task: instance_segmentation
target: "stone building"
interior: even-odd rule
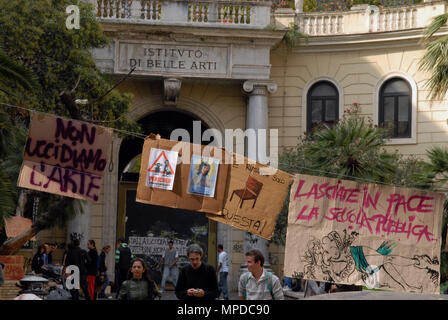
[[[304,13],[301,9],[301,1],[296,1],[296,10],[284,8],[271,12],[271,3],[262,1],[211,0],[191,1],[164,0],[126,1],[94,0],[98,18],[108,36],[112,39],[110,47],[94,51],[98,67],[120,79],[136,67],[129,79],[120,86],[120,90],[131,92],[134,96],[128,117],[140,122],[146,134],[158,132],[166,139],[175,128],[183,128],[194,134],[193,121],[201,121],[201,132],[212,127],[223,133],[225,129],[278,129],[279,150],[297,145],[297,139],[317,121],[335,121],[354,102],[361,103],[362,114],[371,116],[376,124],[394,121],[399,124],[387,146],[403,154],[423,156],[428,146],[445,144],[448,137],[447,122],[448,114],[447,101],[430,101],[425,83],[429,75],[419,71],[418,63],[425,52],[421,42],[422,32],[432,18],[448,11],[448,5],[443,1],[429,1],[416,5],[392,7],[356,6],[347,11]],[[216,266],[216,245],[222,242],[231,262],[229,284],[234,290],[244,261],[244,251],[257,246],[268,256],[271,268],[281,276],[284,257],[283,248],[229,226],[207,220],[203,214],[140,205],[135,202],[139,157],[143,143],[141,138],[115,139],[111,150],[112,168],[105,175],[102,197],[98,203],[86,203],[83,211],[63,230],[49,230],[39,235],[39,243],[50,239],[65,243],[74,232],[84,235],[82,240],[95,239],[98,248],[108,244],[114,247],[119,236],[160,237],[162,233],[175,236],[192,230],[207,250],[207,260]],[[292,48],[288,47],[283,39],[287,29],[292,24],[310,37]],[[109,254],[108,264],[113,266],[113,254]],[[158,214],[157,222],[150,217]]]

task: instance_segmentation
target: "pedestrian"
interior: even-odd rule
[[[44,264],[44,256],[43,256],[46,250],[46,249],[45,245],[39,245],[36,254],[33,256],[31,268],[34,273],[38,274],[42,273],[42,267]]]
[[[88,288],[90,299],[91,300],[96,300],[96,280],[98,272],[98,259],[99,259],[97,250],[96,249],[96,245],[94,240],[88,240],[88,244],[87,245],[89,250],[88,253],[88,262],[86,267],[87,271],[87,278]]]
[[[118,296],[118,300],[153,300],[161,295],[157,288],[156,284],[150,277],[147,266],[143,259],[139,258],[132,259],[130,270],[128,274],[128,280],[124,281],[121,286]]]
[[[83,292],[86,300],[90,300],[90,296],[88,291],[87,280],[87,271],[86,267],[88,260],[88,255],[86,251],[80,248],[80,243],[79,239],[75,239],[70,247],[65,258],[65,268],[72,265],[77,266],[79,270],[79,274],[80,278],[79,281],[79,285]],[[72,296],[72,300],[79,300],[79,289],[71,289],[70,292]]]
[[[228,256],[226,252],[224,251],[223,246],[222,244],[218,244],[218,260],[217,277],[219,274],[218,290],[219,288],[218,299],[220,296],[222,291],[224,300],[228,300],[229,299],[228,294],[227,282],[227,278],[229,270],[228,265]]]
[[[240,300],[284,300],[284,297],[281,282],[279,278],[271,272],[269,272],[263,267],[264,263],[264,256],[259,250],[253,249],[245,254],[247,268],[249,271],[241,275],[239,280],[238,289]]]
[[[116,291],[118,296],[120,289],[121,284],[127,279],[128,272],[130,268],[131,261],[133,258],[131,251],[123,238],[119,238],[117,247],[115,255],[116,269]]]
[[[0,286],[4,284],[4,275],[3,270],[5,266],[4,264],[0,262]]]
[[[107,246],[104,246],[100,255],[99,270],[99,276],[101,280],[101,286],[99,290],[98,298],[105,298],[105,291],[109,283],[109,279],[107,271],[106,261],[107,259],[107,255],[109,254],[111,246],[109,245],[105,245]]]
[[[157,266],[157,269],[161,265],[163,265],[163,272],[161,285],[160,290],[163,293],[165,289],[166,280],[170,279],[175,287],[177,283],[178,273],[177,260],[178,262],[178,253],[176,249],[174,249],[172,239],[168,243],[168,247],[165,251],[163,256]]]
[[[198,244],[191,244],[187,250],[187,255],[190,262],[188,265],[183,267],[180,271],[175,290],[176,297],[181,300],[199,301],[204,300],[213,300],[217,298],[218,292],[218,287],[216,275],[214,267],[200,260],[203,258],[203,250]]]

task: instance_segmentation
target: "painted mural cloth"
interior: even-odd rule
[[[404,188],[305,175],[296,175],[294,183],[291,188],[285,254],[285,275],[341,284],[359,285],[386,290],[425,293],[440,293],[440,260],[442,217],[445,194],[415,189]]]

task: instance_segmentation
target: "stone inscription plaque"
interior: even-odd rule
[[[136,67],[134,74],[155,75],[165,75],[169,74],[195,76],[212,76],[227,77],[228,63],[228,47],[182,45],[172,44],[156,44],[126,43],[120,42],[118,52],[119,56],[117,70],[118,73],[127,73],[134,67]]]

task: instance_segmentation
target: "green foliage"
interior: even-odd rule
[[[430,72],[431,75],[426,84],[430,91],[432,99],[443,99],[448,90],[448,36],[443,36],[438,38],[434,35],[444,26],[445,26],[448,20],[448,14],[443,14],[434,18],[425,31],[423,40],[426,45],[426,51],[419,64],[420,70]]]
[[[29,108],[62,116],[70,116],[67,108],[61,101],[60,94],[65,91],[74,89],[74,96],[79,99],[88,99],[91,104],[83,107],[80,111],[81,115],[85,120],[104,121],[103,125],[133,131],[139,131],[138,125],[130,122],[122,115],[127,111],[131,98],[129,94],[122,93],[115,90],[102,98],[113,85],[112,81],[96,67],[92,54],[92,48],[102,48],[109,43],[108,38],[103,34],[101,24],[97,22],[92,5],[83,2],[67,0],[37,0],[30,2],[26,0],[18,0],[14,1],[0,0],[0,44],[8,56],[13,57],[30,70],[38,78],[38,85],[19,99],[4,96],[0,96],[0,100],[25,105]],[[65,24],[67,16],[65,12],[66,7],[72,4],[78,5],[80,9],[80,29],[67,29]]]
[[[92,49],[106,46],[109,42],[108,38],[103,34],[101,24],[96,20],[94,8],[86,2],[67,0],[14,0],[0,0],[0,76],[0,102],[24,107],[65,117],[71,117],[73,102],[69,99],[88,99],[89,105],[80,107],[76,105],[79,120],[91,121],[95,124],[136,132],[142,131],[138,125],[124,117],[128,110],[132,95],[114,90],[110,91],[116,80],[98,70],[92,55]],[[29,113],[22,114],[13,109],[8,109],[8,114],[0,112],[0,215],[14,212],[17,199],[17,191],[11,182],[16,182],[21,163]],[[39,197],[39,226],[45,228],[56,225],[62,226],[75,211],[77,200],[34,191],[27,197],[31,198]],[[80,29],[66,29],[66,7],[73,4],[80,7]],[[64,91],[70,93],[68,102],[62,99]],[[26,209],[31,210],[33,201],[28,201]]]
[[[305,39],[306,42],[308,42],[309,35],[300,32],[299,33],[297,24],[293,23],[291,23],[288,28],[286,33],[284,37],[284,39],[288,48],[292,48],[296,46],[300,43],[301,39]]]

